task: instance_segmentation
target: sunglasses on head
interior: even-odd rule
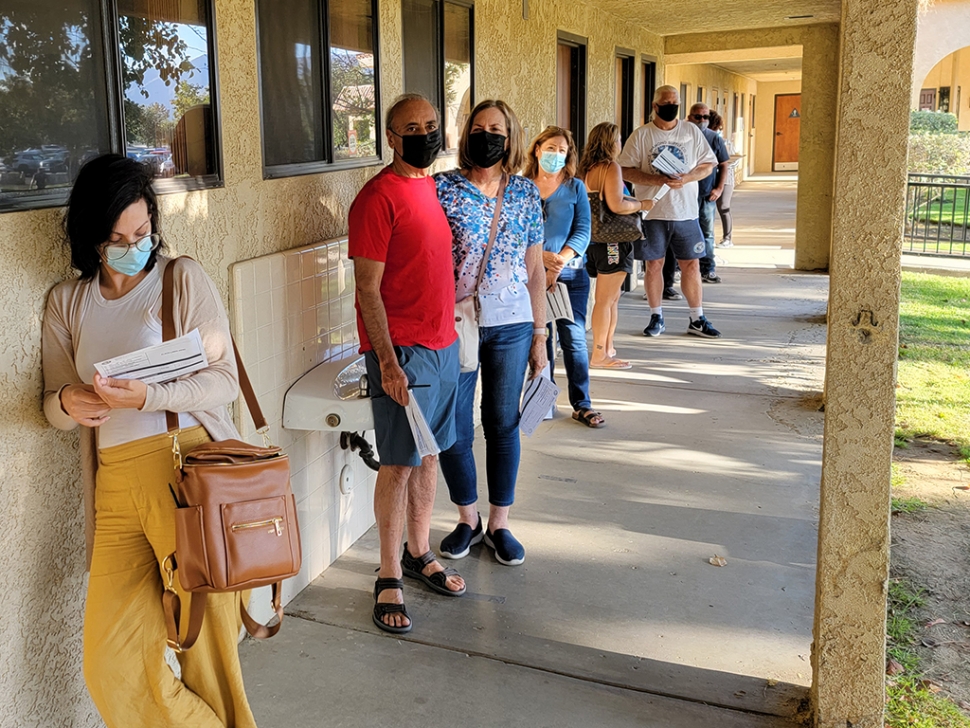
[[[710,115],[691,114],[691,118],[697,119],[708,120],[710,119]]]

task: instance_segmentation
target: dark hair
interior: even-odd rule
[[[615,147],[620,131],[618,125],[608,122],[602,122],[594,127],[591,131],[579,165],[578,175],[583,181],[591,169],[599,164],[613,162],[617,156]]]
[[[711,109],[709,112],[710,117],[709,122],[709,129],[713,131],[717,131],[723,129],[723,119],[715,110]]]
[[[510,107],[503,100],[488,99],[478,103],[467,118],[460,136],[459,145],[459,167],[463,170],[469,170],[475,167],[475,162],[470,158],[468,137],[479,113],[490,108],[496,108],[503,114],[506,124],[509,147],[502,162],[502,170],[507,174],[517,174],[525,161],[525,147],[524,132],[518,119]]]
[[[71,255],[72,266],[80,271],[82,280],[96,276],[101,264],[98,247],[110,238],[115,224],[126,208],[142,199],[146,202],[150,216],[152,233],[160,232],[157,198],[152,187],[152,174],[148,167],[136,161],[117,154],[104,154],[89,161],[81,169],[73,185],[65,215],[64,226]],[[150,270],[154,267],[159,251],[164,250],[164,242],[149,255],[145,270]]]
[[[539,165],[536,150],[548,140],[557,137],[563,137],[567,143],[567,153],[565,165],[562,171],[564,180],[575,178],[578,162],[578,153],[571,131],[555,126],[549,126],[533,140],[528,149],[525,167],[524,176],[534,180],[538,175]]]

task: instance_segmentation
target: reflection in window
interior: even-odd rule
[[[110,148],[98,0],[65,0],[58,3],[5,3],[0,12],[0,205],[52,190],[67,189],[83,163]]]
[[[461,129],[473,105],[473,40],[472,36],[473,10],[470,4],[443,0],[404,0],[402,7],[404,78],[406,91],[424,94],[442,113],[445,149],[452,150],[457,148]]]
[[[313,162],[324,158],[324,134],[322,81],[319,73],[320,43],[318,3],[305,0],[258,0],[261,86],[264,132],[264,156],[266,165],[276,165]]]
[[[461,130],[471,110],[471,8],[445,2],[444,9],[444,84],[445,148],[449,150],[457,149]]]
[[[157,177],[191,178],[217,174],[215,131],[210,94],[210,55],[208,3],[204,0],[188,2],[156,2],[152,0],[118,0],[120,46],[124,95],[125,146],[127,155],[149,165]]]
[[[372,0],[330,0],[330,96],[333,110],[332,125],[334,158],[338,160],[373,156],[377,155],[376,136],[376,106],[374,42],[372,8]]]
[[[319,171],[321,165],[357,160],[376,161],[379,156],[378,119],[379,96],[376,73],[376,36],[374,0],[257,0],[260,61],[260,89],[265,173],[270,177]],[[326,25],[326,36],[321,36],[321,28]],[[293,165],[311,165],[297,169]],[[329,37],[329,46],[322,37]]]

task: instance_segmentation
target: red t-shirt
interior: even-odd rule
[[[386,168],[364,185],[352,204],[349,213],[349,254],[351,258],[364,258],[386,263],[380,287],[386,312],[391,342],[397,346],[421,346],[434,350],[446,348],[457,339],[454,320],[455,284],[451,229],[439,203],[433,177],[405,178]],[[361,315],[357,300],[357,322],[362,353],[372,349]]]

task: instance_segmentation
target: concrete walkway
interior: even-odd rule
[[[629,372],[593,372],[592,397],[609,426],[592,431],[569,419],[566,399],[560,400],[560,414],[524,442],[512,528],[528,550],[524,566],[504,568],[481,546],[457,565],[470,585],[464,599],[442,598],[411,582],[405,592],[415,629],[402,640],[385,635],[370,623],[378,543],[373,529],[293,602],[281,635],[262,643],[247,641],[241,649],[248,690],[261,728],[301,725],[366,726],[652,726],[668,728],[782,726],[803,707],[811,677],[810,658],[822,417],[819,411],[828,277],[793,273],[781,259],[792,250],[794,187],[789,181],[751,184],[736,192],[736,247],[721,252],[723,284],[705,286],[705,313],[726,336],[713,342],[686,335],[686,302],[665,306],[667,333],[655,340],[640,335],[649,313],[638,289],[623,298],[618,351],[635,365]],[[432,527],[433,546],[454,526],[454,514],[441,481]],[[708,562],[715,554],[728,560],[720,569]]]

